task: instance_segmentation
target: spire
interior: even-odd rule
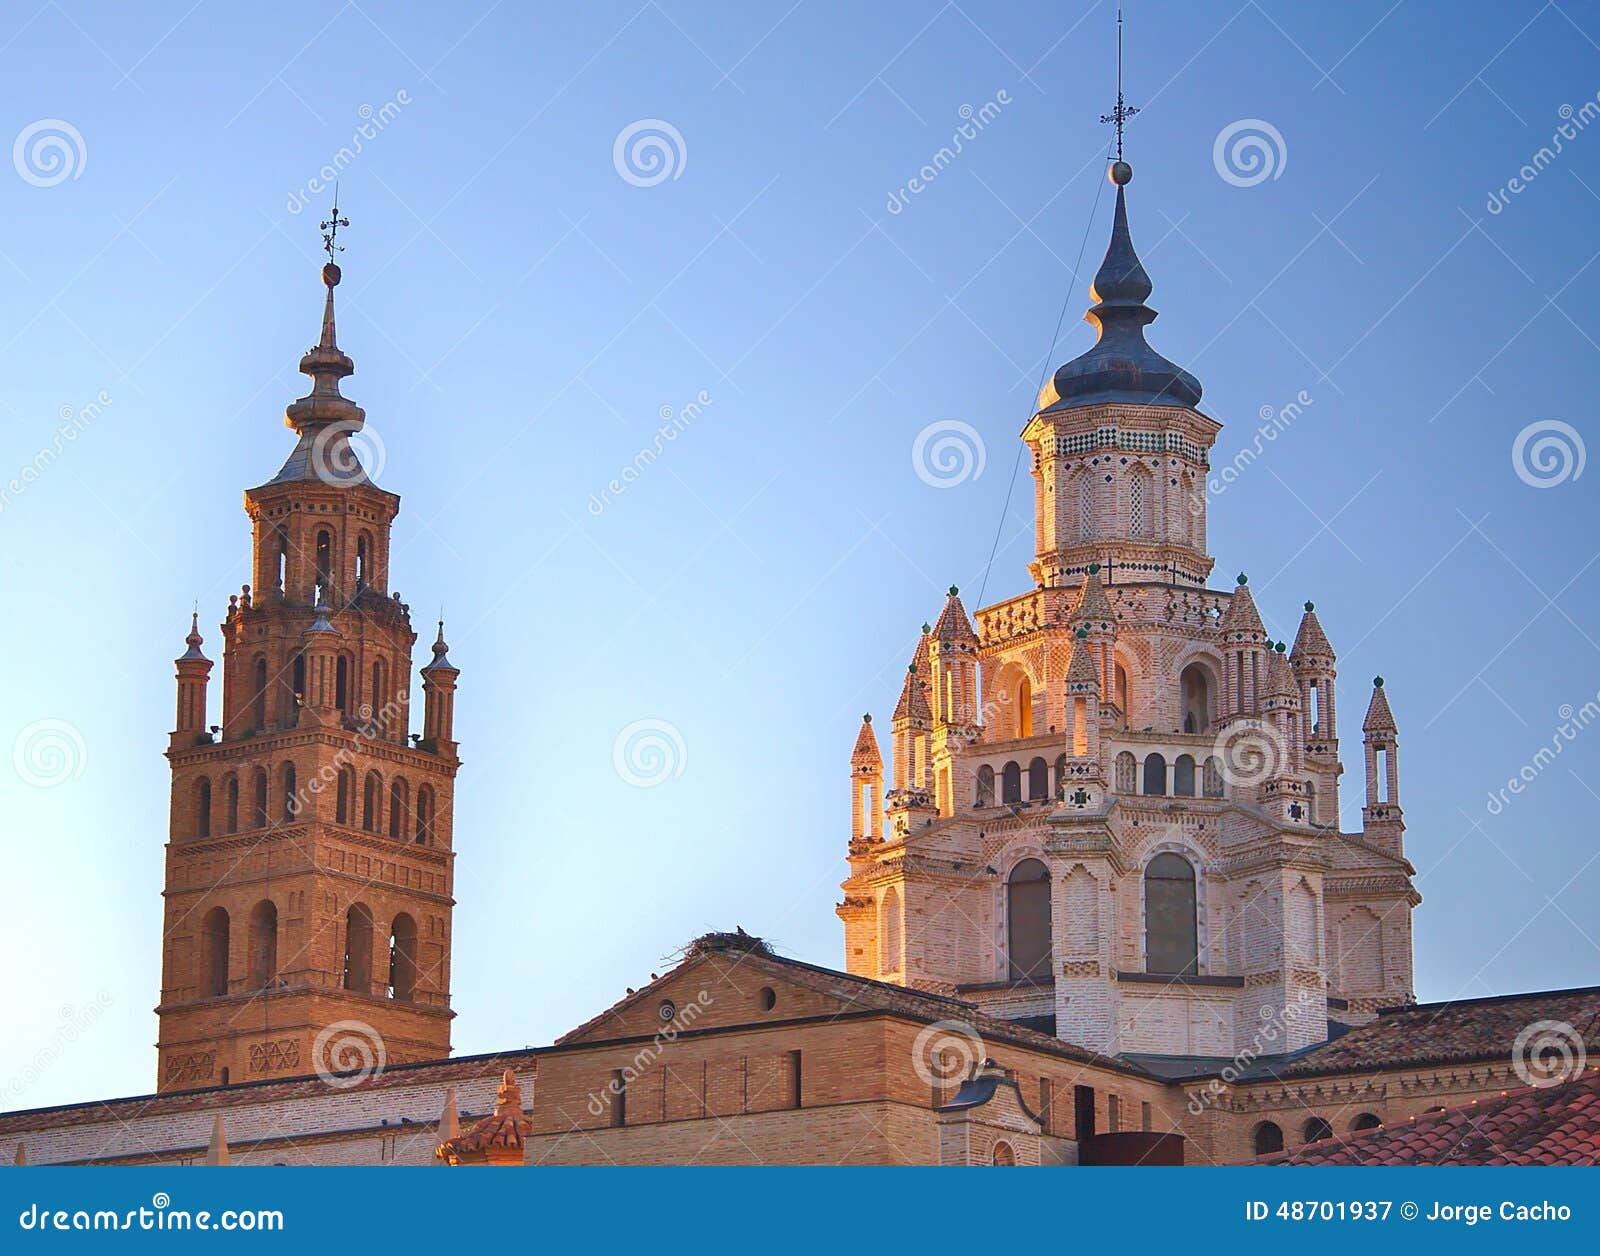
[[[925,691],[925,683],[921,678],[918,667],[914,664],[908,668],[900,697],[893,714],[894,719],[928,720],[932,717]]]
[[[933,630],[933,634],[939,641],[953,641],[977,644],[977,637],[961,602],[957,586],[951,585],[948,590],[946,603]]]
[[[1099,686],[1099,674],[1087,644],[1087,629],[1079,629],[1072,641],[1067,677],[1069,691],[1074,685],[1083,684],[1092,686],[1097,693]]]
[[[1279,642],[1271,654],[1268,667],[1267,682],[1263,696],[1292,698],[1298,696],[1298,691],[1290,664],[1287,660],[1285,643]]]
[[[1248,586],[1248,577],[1241,572],[1227,610],[1222,619],[1220,629],[1226,639],[1239,639],[1247,636],[1258,639],[1265,635],[1263,625]]]
[[[441,618],[438,622],[438,633],[432,648],[432,660],[420,670],[420,674],[425,675],[441,673],[459,674],[459,669],[453,666],[447,656],[448,646],[444,639],[443,630],[443,621]]]
[[[1099,577],[1100,563],[1091,563],[1087,570],[1080,598],[1071,618],[1071,622],[1078,623],[1092,621],[1109,623],[1114,620],[1114,614]]]
[[[446,1096],[438,1127],[438,1138],[441,1145],[450,1143],[459,1138],[461,1134],[461,1129],[455,1089],[452,1085],[446,1089]],[[440,1164],[448,1164],[447,1160],[440,1158]]]
[[[222,1116],[219,1112],[214,1117],[213,1127],[204,1162],[208,1166],[231,1166],[231,1154],[225,1135]]]
[[[194,661],[210,663],[201,650],[203,640],[198,629],[198,614],[196,610],[192,615],[190,632],[185,639],[187,651],[176,661],[180,663]]]
[[[881,766],[881,756],[872,727],[871,714],[865,714],[851,757],[852,766]]]
[[[19,1142],[16,1147],[13,1160],[13,1165],[19,1167],[26,1166],[28,1162],[25,1144]]]
[[[1100,120],[1116,124],[1116,157],[1108,173],[1117,190],[1110,244],[1089,292],[1094,303],[1084,318],[1098,330],[1097,342],[1090,350],[1060,367],[1038,396],[1039,411],[1106,403],[1122,403],[1197,407],[1203,389],[1195,377],[1154,351],[1145,341],[1143,329],[1158,316],[1146,303],[1153,287],[1133,246],[1128,221],[1125,190],[1133,176],[1132,166],[1123,160],[1123,126],[1138,110],[1125,104],[1121,81],[1121,12],[1118,16],[1118,94],[1115,109]]]
[[[1291,661],[1297,666],[1313,664],[1318,661],[1332,662],[1336,656],[1315,613],[1314,603],[1307,601],[1304,605],[1304,612],[1291,654]]]
[[[1397,732],[1396,724],[1384,690],[1384,679],[1380,676],[1374,678],[1374,691],[1363,724],[1364,734],[1384,733],[1393,734]]]

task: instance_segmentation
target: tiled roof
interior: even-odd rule
[[[863,722],[853,749],[852,764],[874,764],[881,763],[881,756],[872,727],[870,715],[863,717]]]
[[[949,591],[946,603],[935,625],[933,636],[942,641],[956,641],[977,644],[977,638],[959,597],[956,587],[952,586]]]
[[[512,1070],[508,1069],[503,1074],[497,1093],[496,1107],[492,1113],[474,1124],[464,1133],[441,1142],[435,1153],[436,1157],[454,1163],[462,1157],[472,1157],[496,1151],[504,1151],[522,1148],[532,1123],[523,1110],[521,1089]]]
[[[1267,1163],[1298,1165],[1600,1165],[1600,1067],[1562,1084],[1542,1088],[1526,1087],[1496,1097],[1335,1140],[1313,1143]]]
[[[1547,1021],[1569,1024],[1591,1043],[1600,1042],[1600,987],[1583,988],[1420,1005],[1384,1010],[1378,1018],[1273,1070],[1280,1077],[1376,1070],[1459,1062],[1510,1061],[1518,1035],[1532,1023]]]

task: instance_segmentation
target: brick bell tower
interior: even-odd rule
[[[445,1057],[450,1050],[449,972],[453,878],[452,802],[458,759],[452,724],[457,670],[448,659],[441,621],[431,663],[419,670],[425,705],[420,734],[410,734],[412,630],[407,606],[389,591],[390,530],[400,499],[371,482],[349,438],[363,427],[364,411],[339,392],[354,363],[337,345],[333,304],[340,268],[331,262],[323,268],[326,299],[320,339],[299,364],[314,386],[285,412],[298,441],[279,473],[243,497],[253,528],[253,583],[231,599],[222,629],[224,666],[221,725],[207,727],[208,660],[195,622],[177,666],[177,718],[167,754],[172,770],[171,821],[166,866],[158,1089],[181,1089]]]

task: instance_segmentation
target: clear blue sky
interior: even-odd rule
[[[1112,4],[861,4],[279,5],[270,12],[187,0],[131,6],[66,1],[12,7],[0,32],[0,148],[44,120],[0,178],[0,479],[17,475],[85,404],[110,400],[0,514],[7,683],[0,752],[40,720],[68,724],[69,780],[45,789],[0,771],[8,948],[0,1106],[23,1106],[152,1088],[173,670],[195,597],[213,657],[227,594],[249,578],[241,489],[270,477],[292,444],[281,418],[319,314],[317,222],[329,197],[291,208],[371,112],[371,137],[342,173],[348,236],[340,336],[359,368],[348,385],[386,453],[380,483],[402,495],[392,579],[424,626],[443,603],[461,679],[454,985],[459,1052],[544,1043],[639,984],[693,934],[738,923],[808,961],[843,963],[836,903],[848,830],[847,759],[862,710],[887,718],[917,628],[950,582],[975,595],[1001,518],[1018,440],[1064,298],[1068,317],[1052,365],[1087,347],[1085,275],[1071,273],[1101,182],[1114,75]],[[1600,86],[1600,7],[1590,2],[1263,4],[1132,3],[1127,9],[1133,233],[1155,282],[1153,344],[1204,381],[1220,466],[1253,439],[1261,410],[1310,396],[1305,412],[1211,507],[1217,585],[1244,569],[1273,630],[1291,638],[1302,600],[1313,598],[1340,657],[1348,827],[1359,824],[1359,716],[1381,671],[1399,721],[1407,845],[1426,901],[1415,914],[1417,995],[1430,999],[1600,982],[1600,728],[1582,732],[1496,816],[1486,803],[1600,687],[1598,470],[1540,489],[1516,475],[1512,443],[1530,423],[1566,422],[1591,439],[1600,344],[1600,130],[1575,113],[1563,152],[1491,214],[1488,202]],[[941,490],[914,474],[916,433],[942,419],[972,424],[986,446],[983,473]],[[650,789],[624,783],[613,764],[617,733],[637,720],[668,721],[682,738],[681,773]],[[1271,123],[1277,174],[1249,187],[1219,175],[1213,141],[1242,118]],[[613,164],[618,134],[645,118],[671,123],[674,176],[640,187]],[[985,600],[1027,587],[1032,483],[1021,473]],[[678,409],[705,393],[702,412],[627,491],[596,513],[589,504]],[[899,213],[888,202],[982,104],[1010,101]],[[1108,234],[1103,196],[1084,260],[1090,274]]]

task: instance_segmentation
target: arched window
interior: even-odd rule
[[[984,764],[979,767],[977,774],[975,805],[979,808],[993,806],[995,802],[995,775],[992,766]]]
[[[291,823],[296,819],[300,806],[300,801],[297,793],[295,764],[287,762],[282,765],[281,773],[282,801],[281,819],[285,823]]]
[[[1308,779],[1305,784],[1305,796],[1306,816],[1309,823],[1316,823],[1317,818],[1316,807],[1316,788],[1315,781]]]
[[[306,661],[303,652],[297,651],[292,660],[291,673],[291,691],[294,710],[296,712],[305,705],[306,685]]]
[[[1006,803],[1022,802],[1021,770],[1017,761],[1007,762],[1002,771],[1002,787],[1001,802]]]
[[[387,710],[386,677],[384,665],[381,659],[373,662],[371,674],[371,692],[369,698],[372,725],[382,736],[386,731]]]
[[[1128,503],[1128,518],[1129,534],[1136,538],[1148,537],[1153,531],[1154,506],[1150,473],[1141,467],[1135,469],[1129,478]]]
[[[1078,474],[1078,540],[1085,542],[1093,540],[1096,533],[1094,480],[1092,473],[1085,469]]]
[[[253,683],[250,725],[255,731],[261,731],[265,728],[269,685],[268,678],[268,664],[265,657],[257,657],[253,670]]]
[[[336,785],[335,823],[345,825],[351,824],[353,800],[355,789],[355,769],[346,765],[339,770]]]
[[[227,911],[218,905],[207,912],[201,923],[199,963],[201,997],[214,997],[227,995],[230,940],[230,923]]]
[[[358,902],[349,907],[346,918],[346,933],[343,969],[343,985],[345,989],[364,994],[371,994],[374,920],[370,909],[363,903]]]
[[[1134,794],[1137,786],[1137,760],[1131,752],[1123,751],[1118,754],[1115,761],[1115,780],[1117,793]]]
[[[1025,677],[1018,682],[1016,699],[1017,703],[1017,735],[1022,738],[1033,737],[1033,701],[1030,681]]]
[[[355,580],[358,591],[364,588],[370,579],[369,566],[371,555],[371,546],[370,537],[365,531],[359,535],[357,543]]]
[[[401,913],[393,919],[390,934],[390,969],[388,985],[390,998],[400,1001],[411,1001],[415,996],[417,973],[417,929],[414,919],[406,913]]]
[[[1195,870],[1188,860],[1175,853],[1163,852],[1150,861],[1145,873],[1146,972],[1161,974],[1194,975],[1198,972],[1197,902]]]
[[[1068,758],[1064,753],[1057,757],[1055,764],[1055,789],[1054,796],[1058,799],[1064,799],[1065,795],[1068,776]]]
[[[348,717],[350,700],[349,687],[350,662],[347,656],[341,654],[336,658],[335,675],[335,704],[342,714]]]
[[[1030,761],[1028,772],[1028,800],[1046,800],[1049,796],[1048,765],[1042,757],[1036,757]]]
[[[881,939],[880,969],[886,973],[900,972],[903,964],[903,929],[901,900],[898,891],[893,885],[885,890],[880,902],[879,935]]]
[[[254,827],[261,828],[268,824],[268,774],[264,768],[257,768],[254,777],[254,793],[252,817]]]
[[[315,547],[315,566],[316,594],[314,601],[326,604],[331,602],[332,535],[327,529],[319,529],[316,536]]]
[[[225,832],[231,834],[238,831],[239,821],[239,783],[237,775],[230,775],[226,781],[225,790]]]
[[[1253,1139],[1255,1155],[1259,1156],[1281,1152],[1284,1148],[1283,1131],[1277,1124],[1271,1121],[1262,1121],[1255,1129]]]
[[[1310,1143],[1326,1140],[1333,1136],[1333,1132],[1330,1122],[1322,1117],[1313,1117],[1305,1122],[1303,1129],[1303,1142]]]
[[[1196,764],[1192,755],[1182,754],[1176,760],[1174,766],[1174,794],[1178,796],[1193,797],[1196,793]]]
[[[1010,1143],[1000,1140],[995,1143],[992,1154],[992,1165],[999,1167],[1014,1167],[1017,1163],[1015,1153]]]
[[[381,803],[382,799],[382,784],[380,775],[375,771],[368,771],[364,782],[361,826],[364,830],[375,833],[379,831]]]
[[[196,837],[207,837],[211,836],[212,789],[210,779],[202,776],[197,782],[195,804],[196,809],[194,829]]]
[[[1180,676],[1180,693],[1183,713],[1182,728],[1186,734],[1201,734],[1208,731],[1212,722],[1211,686],[1208,674],[1200,665],[1192,663],[1184,668]]]
[[[1125,723],[1131,716],[1131,692],[1127,671],[1120,662],[1114,665],[1114,679],[1115,701],[1123,716]]]
[[[1224,798],[1224,784],[1220,761],[1216,756],[1210,756],[1205,760],[1203,772],[1203,788],[1204,796],[1208,798]]]
[[[1357,1115],[1351,1122],[1349,1127],[1351,1132],[1359,1132],[1379,1128],[1384,1124],[1376,1114],[1369,1112],[1364,1112]]]
[[[251,989],[260,989],[270,985],[277,972],[278,912],[274,902],[263,899],[251,911],[249,922],[249,983]]]
[[[275,558],[273,576],[275,590],[283,591],[286,581],[288,556],[290,544],[287,529],[280,524],[274,531]]]
[[[1165,759],[1160,753],[1153,752],[1144,758],[1143,769],[1143,785],[1142,792],[1147,795],[1160,796],[1167,793],[1167,782],[1166,777],[1167,767]]]
[[[417,792],[415,815],[415,843],[419,845],[433,845],[434,803],[434,794],[431,786],[422,785]]]
[[[1010,872],[1007,885],[1008,946],[1010,978],[1014,981],[1043,979],[1051,977],[1052,957],[1050,883],[1047,866],[1038,859],[1028,858],[1020,861]]]
[[[391,838],[404,840],[409,831],[410,818],[409,811],[409,788],[404,778],[397,778],[391,783],[389,802],[388,833]]]

